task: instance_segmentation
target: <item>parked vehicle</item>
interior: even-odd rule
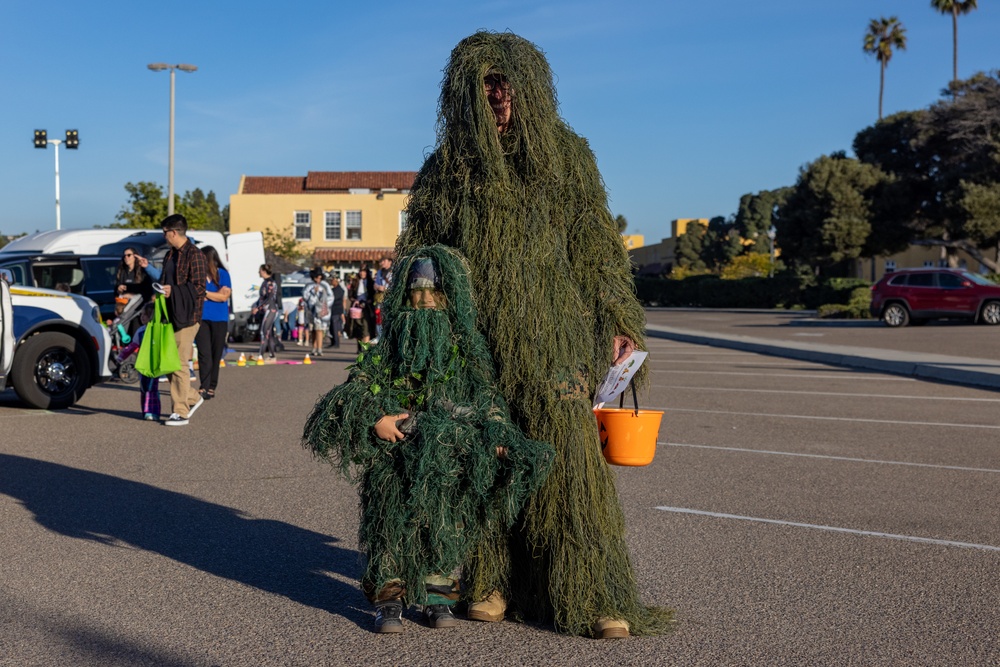
[[[33,407],[45,409],[62,409],[74,405],[91,385],[108,380],[111,375],[108,364],[109,337],[101,322],[97,304],[85,297],[60,291],[9,285],[10,271],[0,270],[0,391],[12,386],[20,399]]]
[[[106,259],[112,257],[116,268],[125,248],[133,247],[157,267],[161,266],[168,247],[161,230],[157,230],[115,229],[64,230],[41,232],[19,238],[0,249],[0,269],[25,256],[59,255],[69,264],[73,255],[99,255]],[[202,230],[189,230],[188,236],[197,247],[212,245],[219,253],[229,271],[233,287],[230,331],[238,338],[243,337],[250,308],[257,297],[253,284],[259,283],[258,270],[264,259],[263,236],[259,231],[225,235],[218,231]],[[115,285],[110,285],[108,294],[88,288],[81,292],[97,301],[106,319],[113,310]],[[43,282],[22,282],[21,284],[53,287]],[[115,273],[112,268],[110,275],[113,282]]]
[[[15,255],[34,255],[66,253],[84,255],[110,254],[104,248],[134,233],[135,229],[114,228],[106,229],[94,228],[87,229],[51,230],[23,236],[15,239],[0,249],[0,259]]]
[[[966,271],[953,269],[905,269],[886,275],[872,287],[871,314],[891,327],[900,327],[909,324],[922,324],[931,319],[959,318],[990,325],[1000,325],[1000,286],[981,276]]]
[[[66,253],[37,255],[31,254],[0,254],[0,269],[5,269],[10,273],[12,285],[50,289],[85,296],[96,302],[104,319],[114,318],[115,305],[115,277],[120,258],[101,256],[84,256]]]

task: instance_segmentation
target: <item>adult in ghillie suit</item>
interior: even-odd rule
[[[408,227],[396,244],[399,255],[433,242],[458,248],[467,258],[479,307],[479,328],[486,337],[498,371],[499,387],[518,425],[530,439],[551,443],[556,449],[555,467],[541,490],[530,501],[521,524],[511,535],[510,545],[484,542],[464,570],[473,619],[499,620],[507,607],[519,617],[552,620],[559,632],[607,637],[661,633],[671,625],[671,611],[641,605],[624,536],[624,520],[612,473],[602,456],[592,404],[593,389],[612,363],[644,344],[644,313],[636,298],[627,255],[607,205],[606,192],[590,147],[559,118],[552,75],[545,57],[533,44],[511,33],[479,32],[461,41],[451,53],[440,95],[437,147],[417,175],[408,208]]]
[[[450,610],[460,596],[454,573],[479,542],[502,539],[520,513],[529,494],[538,488],[554,459],[551,445],[527,440],[511,420],[503,399],[497,394],[490,352],[476,326],[476,311],[466,269],[456,251],[442,246],[421,248],[400,260],[397,277],[383,300],[388,313],[379,343],[362,353],[346,381],[319,400],[305,425],[303,443],[359,484],[361,504],[360,541],[369,556],[361,587],[377,608],[376,627],[380,633],[402,631],[401,611],[407,601],[422,603],[428,623],[433,627],[452,627],[456,622]]]

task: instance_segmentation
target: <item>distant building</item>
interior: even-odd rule
[[[670,221],[671,237],[665,238],[656,244],[629,248],[629,255],[637,275],[648,276],[656,276],[669,274],[676,262],[676,253],[677,237],[681,234],[685,233],[688,223],[697,222],[707,227],[709,218],[682,218]]]
[[[310,172],[304,177],[242,176],[237,194],[230,195],[230,231],[237,232],[271,230],[289,234],[303,247],[313,254],[313,263],[341,272],[358,270],[363,264],[374,265],[382,256],[392,253],[397,237],[406,226],[405,206],[417,172]]]
[[[628,234],[622,234],[622,238],[626,249],[630,251],[634,249],[643,247],[644,243],[644,236],[636,234],[626,235]]]

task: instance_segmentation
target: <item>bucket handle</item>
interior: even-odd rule
[[[637,398],[636,390],[634,384],[633,379],[630,379],[629,384],[633,398],[634,406],[634,415],[638,416],[639,412],[639,408]],[[625,392],[623,391],[620,395],[620,408],[623,409],[624,407],[624,400]]]

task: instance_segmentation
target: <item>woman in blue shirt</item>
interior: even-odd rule
[[[202,321],[195,338],[197,347],[200,379],[200,395],[206,400],[214,398],[218,380],[220,363],[223,358],[228,334],[229,310],[228,302],[232,292],[230,275],[222,265],[221,259],[213,246],[206,246],[201,249],[206,258],[207,266],[206,298],[203,307]]]

